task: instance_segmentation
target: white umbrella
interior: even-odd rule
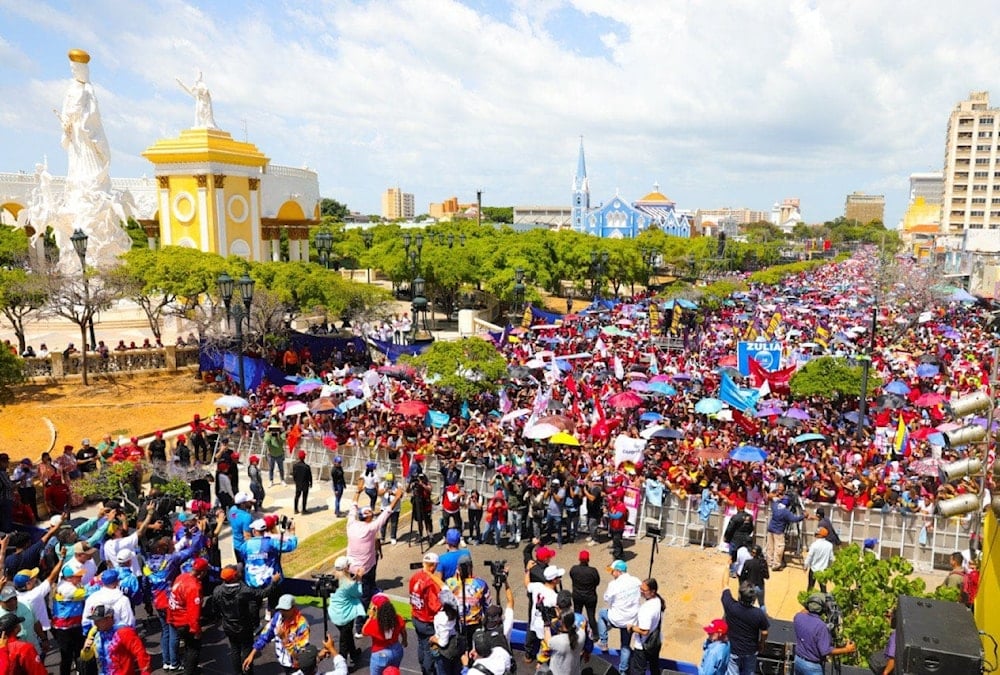
[[[214,406],[227,409],[240,408],[248,406],[249,402],[245,399],[239,396],[233,395],[224,395],[214,401]]]
[[[551,424],[543,423],[524,428],[523,437],[536,440],[547,439],[561,431],[559,428]]]
[[[501,419],[501,423],[504,423],[512,421],[518,418],[531,413],[531,409],[526,408],[514,410],[504,415]]]
[[[303,401],[291,401],[286,403],[283,410],[283,414],[287,417],[289,417],[310,412],[309,411],[308,407]]]

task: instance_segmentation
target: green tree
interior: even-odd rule
[[[15,396],[16,386],[22,383],[26,380],[24,367],[24,361],[18,356],[5,349],[0,349],[0,404],[6,404],[12,402]]]
[[[427,376],[438,377],[435,386],[451,388],[458,399],[466,400],[482,392],[494,389],[497,381],[506,373],[507,362],[492,343],[480,338],[473,337],[461,340],[434,343],[421,355],[415,357],[403,356],[400,360],[413,365],[424,370]]]
[[[18,340],[18,354],[23,353],[26,347],[26,337],[25,322],[30,316],[38,314],[45,305],[47,300],[46,284],[40,275],[30,273],[22,268],[0,268],[0,311],[11,325]]]
[[[335,220],[341,222],[351,214],[346,204],[343,204],[336,200],[331,198],[322,198],[320,202],[320,212],[321,216],[333,218]]]
[[[482,209],[483,220],[494,223],[513,224],[513,207],[488,207],[484,206]]]
[[[891,630],[889,619],[890,613],[896,606],[900,596],[926,597],[948,600],[958,600],[955,589],[938,589],[928,595],[924,580],[913,576],[914,566],[906,559],[896,556],[883,560],[870,551],[862,551],[856,543],[837,551],[834,561],[828,569],[816,574],[817,581],[833,583],[832,594],[842,614],[843,636],[856,644],[858,650],[848,659],[855,664],[864,664],[870,653],[885,647]],[[799,603],[806,601],[809,592],[800,592]]]
[[[861,389],[861,380],[862,368],[845,358],[824,356],[809,361],[794,373],[790,381],[790,388],[793,396],[801,398],[816,396],[827,398],[836,398],[840,396],[859,396]],[[867,391],[869,396],[881,386],[881,380],[870,373]]]

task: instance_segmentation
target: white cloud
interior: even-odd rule
[[[246,118],[249,135],[274,162],[318,168],[324,193],[367,211],[377,211],[380,191],[396,182],[417,196],[418,208],[453,194],[467,199],[483,186],[490,203],[568,203],[578,135],[584,133],[595,200],[607,199],[618,186],[625,196],[641,196],[656,179],[681,208],[741,205],[762,208],[785,196],[800,195],[807,219],[836,217],[848,191],[886,189],[890,222],[903,211],[908,173],[941,165],[947,113],[970,90],[995,86],[997,16],[987,1],[965,3],[961,13],[946,5],[928,5],[905,12],[893,3],[659,2],[596,0],[459,4],[450,0],[253,4],[101,1],[84,5],[0,2],[18,24],[0,40],[0,60],[18,76],[0,83],[0,96],[17,104],[3,113],[0,140],[17,170],[58,151],[58,132],[46,111],[58,103],[69,70],[51,55],[77,45],[94,53],[93,71],[118,168],[143,173],[142,148],[190,124],[192,102],[174,83],[175,76],[189,82],[201,68],[213,94],[218,122],[239,138]],[[587,50],[572,44],[577,34],[595,41]]]

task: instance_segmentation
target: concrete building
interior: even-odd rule
[[[725,231],[728,236],[735,236],[739,234],[740,227],[755,222],[768,222],[770,218],[768,213],[763,211],[757,211],[744,207],[737,208],[723,207],[714,209],[697,209],[694,214],[693,219],[694,226],[693,231],[698,232],[706,236],[715,236],[721,231]]]
[[[856,191],[846,196],[845,204],[845,219],[857,221],[862,224],[867,224],[874,221],[884,222],[885,200],[884,195],[870,195]]]
[[[573,208],[568,206],[523,205],[525,206],[513,206],[513,225],[515,230],[543,228],[554,230],[570,229],[572,225]]]
[[[910,174],[910,192],[909,201],[911,204],[915,202],[917,198],[923,198],[926,204],[941,204],[944,190],[944,176],[943,172],[923,172]]]
[[[477,215],[477,203],[459,203],[457,196],[452,196],[441,203],[429,203],[428,213],[431,218],[440,221],[449,221],[456,217],[460,216],[475,219]]]
[[[415,216],[414,197],[413,193],[404,193],[398,186],[389,188],[382,194],[382,207],[381,211],[382,217],[387,220],[410,219]]]
[[[949,118],[946,141],[941,229],[944,234],[963,236],[965,251],[1000,252],[1000,175],[998,151],[1000,109],[990,108],[988,91],[971,92],[968,99],[957,104]]]
[[[799,222],[803,222],[800,207],[800,198],[785,198],[781,203],[777,202],[773,205],[769,220],[773,224],[781,229],[784,233],[790,233]]]

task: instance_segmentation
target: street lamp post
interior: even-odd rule
[[[84,315],[88,318],[90,346],[90,350],[96,350],[96,341],[91,307],[89,279],[86,270],[86,254],[88,243],[88,236],[82,229],[76,229],[70,238],[75,251],[80,259],[83,280],[84,298]],[[88,386],[87,341],[83,322],[81,322],[81,342],[83,342],[81,372],[83,385]]]
[[[238,370],[240,393],[241,397],[246,395],[245,374],[243,359],[244,345],[243,318],[246,317],[248,331],[250,326],[250,311],[253,299],[255,282],[246,273],[238,280],[234,280],[226,273],[222,273],[217,281],[217,287],[226,309],[228,327],[231,317],[236,320],[236,337],[238,344]],[[237,305],[231,313],[231,311],[234,289],[238,291],[243,305]]]
[[[567,290],[566,304],[566,308],[567,314],[571,314],[573,310],[574,298],[575,292],[572,286]]]
[[[421,316],[423,316],[424,322],[424,328],[426,332],[426,314],[428,303],[428,299],[424,297],[425,287],[425,282],[423,278],[418,276],[413,280],[412,285],[413,295],[411,305],[413,320],[413,332],[411,340],[415,344],[420,331],[419,324]]]
[[[362,233],[362,238],[366,252],[371,249],[373,242],[374,234],[369,230],[364,230]],[[366,265],[367,275],[367,283],[371,285],[371,272],[370,261],[368,261]]]
[[[603,276],[606,270],[609,259],[609,255],[607,251],[600,252],[591,251],[591,277],[592,281],[591,288],[592,295],[596,299],[600,297],[600,291],[603,281]]]
[[[319,255],[320,261],[324,268],[329,269],[329,261],[332,248],[333,236],[328,230],[322,230],[315,235],[315,244]]]
[[[513,287],[513,297],[512,316],[516,319],[522,313],[524,306],[525,291],[524,276],[524,270],[521,268],[515,268],[515,283]]]

